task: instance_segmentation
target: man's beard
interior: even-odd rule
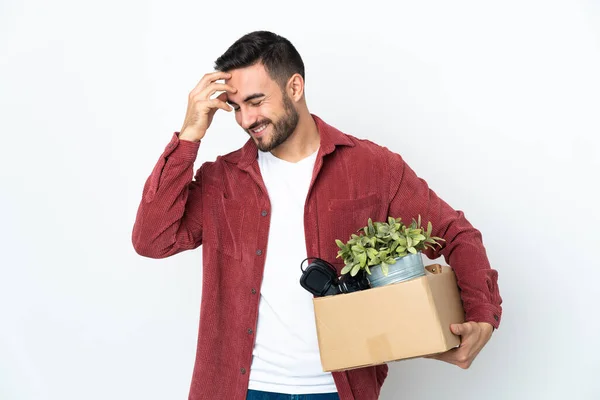
[[[266,119],[252,125],[248,131],[265,123],[266,122],[272,125],[273,128],[270,142],[266,142],[264,137],[258,138],[255,142],[257,145],[258,149],[264,152],[269,152],[271,151],[286,141],[292,134],[298,125],[299,119],[299,115],[288,96],[284,92],[283,97],[283,102],[285,114],[274,123],[270,120]]]

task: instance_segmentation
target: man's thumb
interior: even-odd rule
[[[456,335],[461,335],[463,332],[462,326],[459,324],[451,324],[450,328],[451,328],[452,333],[453,333]]]

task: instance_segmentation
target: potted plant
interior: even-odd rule
[[[413,220],[410,225],[403,224],[400,218],[388,217],[387,222],[374,222],[369,218],[367,226],[359,230],[359,234],[352,234],[349,240],[345,243],[336,238],[336,243],[340,249],[336,258],[343,258],[345,265],[341,271],[342,275],[349,274],[354,277],[362,268],[367,272],[372,287],[376,287],[407,280],[426,274],[420,252],[428,247],[433,249],[435,245],[442,246],[437,242],[445,240],[431,235],[433,225],[429,221],[426,231],[421,225],[421,217],[419,214],[418,221]]]

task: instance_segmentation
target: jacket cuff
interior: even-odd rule
[[[170,141],[166,147],[163,153],[163,157],[175,158],[193,163],[196,159],[198,152],[200,142],[195,142],[184,140],[180,140],[178,136],[181,132],[174,132]]]
[[[502,314],[502,310],[496,306],[489,304],[485,304],[472,309],[467,313],[465,320],[468,322],[486,322],[492,325],[493,329],[498,329],[501,319]]]

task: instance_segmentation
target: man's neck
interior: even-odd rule
[[[297,127],[289,138],[283,143],[270,152],[278,158],[293,163],[297,162],[307,157],[312,154],[318,149],[320,142],[320,136],[315,122],[308,110],[301,112]]]

